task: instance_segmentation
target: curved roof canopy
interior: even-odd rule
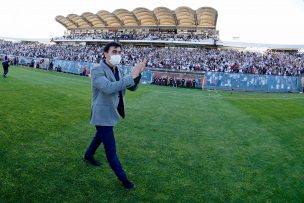
[[[202,28],[215,29],[217,21],[218,13],[214,8],[208,7],[202,7],[195,10],[185,6],[182,6],[175,9],[176,10],[171,10],[165,7],[157,7],[152,11],[146,8],[140,7],[137,8],[132,11],[129,11],[125,9],[116,9],[115,11],[111,12],[105,10],[101,10],[94,14],[90,12],[86,12],[81,15],[74,14],[70,14],[65,17],[60,15],[55,18],[57,22],[58,22],[68,29],[87,28],[117,28],[140,27],[166,26],[167,27],[187,27],[191,28],[195,27]]]

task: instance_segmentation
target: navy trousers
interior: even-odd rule
[[[86,156],[92,157],[95,153],[101,143],[103,143],[107,159],[110,166],[120,181],[128,180],[127,179],[127,177],[125,171],[124,171],[118,158],[116,152],[116,146],[113,129],[113,126],[96,126],[96,133],[89,147],[86,152]]]

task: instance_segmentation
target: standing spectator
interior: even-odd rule
[[[196,80],[194,78],[192,82],[192,87],[195,88],[196,88]]]
[[[52,71],[53,70],[53,66],[54,66],[52,59],[49,64],[49,70]]]
[[[181,83],[181,87],[185,87],[185,80],[186,79],[182,78]]]
[[[14,58],[13,62],[14,66],[18,66],[19,64],[19,58],[18,57],[14,57]]]

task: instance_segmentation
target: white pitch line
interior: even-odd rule
[[[52,75],[52,74],[50,75],[58,78],[62,78],[66,80],[71,80],[76,81],[76,80],[83,83],[88,83],[89,81],[90,80],[86,81],[78,80],[80,78],[71,78],[58,75]],[[24,68],[20,68],[20,70],[28,71],[32,71],[33,70],[29,70]],[[40,73],[42,72],[37,72]]]
[[[246,98],[242,97],[235,97],[225,96],[218,94],[214,95],[210,95],[200,94],[202,95],[197,94],[193,94],[185,93],[174,91],[157,91],[158,93],[165,94],[183,95],[198,97],[207,98],[212,98],[229,99],[235,99],[240,100],[238,99],[249,100],[287,100],[300,99],[304,99],[304,96],[300,97],[273,97],[269,98],[265,97],[250,97]],[[280,94],[279,92],[278,94]]]

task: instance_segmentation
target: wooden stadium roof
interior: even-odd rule
[[[115,11],[111,12],[104,10],[100,10],[95,14],[88,12],[86,12],[80,15],[74,14],[70,14],[65,17],[60,15],[55,18],[57,22],[63,25],[67,30],[74,29],[83,29],[90,28],[88,29],[101,28],[119,28],[142,27],[160,27],[164,26],[169,27],[202,28],[215,29],[217,21],[218,13],[214,8],[208,7],[202,7],[195,10],[185,6],[183,6],[175,9],[176,10],[171,10],[165,7],[158,7],[153,10],[141,7],[137,8],[132,11],[129,11],[125,9],[116,9]]]

